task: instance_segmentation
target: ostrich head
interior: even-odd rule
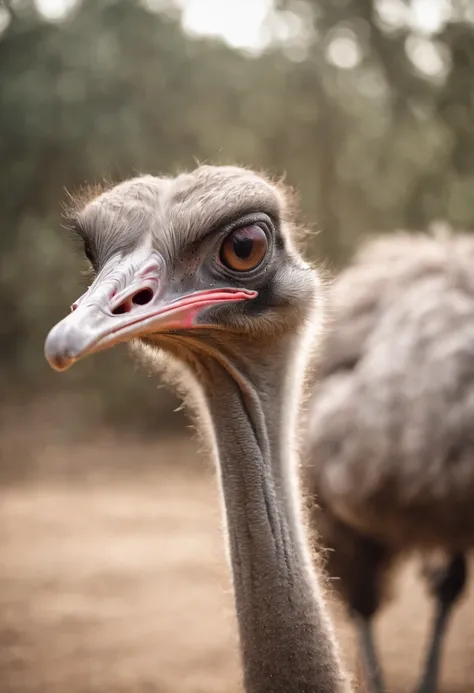
[[[51,330],[46,341],[45,352],[50,365],[57,370],[65,370],[79,359],[117,344],[137,339],[167,351],[187,362],[195,361],[195,349],[201,352],[211,345],[226,353],[251,353],[256,345],[261,349],[283,333],[293,334],[316,302],[318,277],[303,261],[293,245],[293,226],[286,197],[282,189],[256,174],[241,168],[201,166],[193,172],[172,179],[143,176],[116,185],[79,208],[73,217],[73,226],[82,238],[85,252],[95,273],[93,284],[72,306],[72,312]]]

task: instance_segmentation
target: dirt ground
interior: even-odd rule
[[[50,465],[47,476],[33,483],[4,487],[0,493],[0,693],[210,693],[240,691],[234,616],[220,529],[220,515],[215,480],[209,466],[182,467],[178,462],[196,455],[195,443],[162,446],[104,445],[45,448],[41,454]],[[431,616],[430,606],[412,565],[402,572],[395,602],[382,614],[377,629],[390,690],[397,693],[413,689]],[[474,691],[474,600],[471,590],[453,618],[444,661],[442,691],[448,693]],[[335,608],[348,666],[356,673],[352,632]],[[55,477],[51,470],[66,465],[69,470],[78,470],[82,460],[86,471],[81,482]],[[121,473],[110,470],[94,474],[94,459],[101,463],[109,455]],[[139,458],[148,472],[124,473],[128,461]]]

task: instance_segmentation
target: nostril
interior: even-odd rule
[[[133,308],[133,306],[140,306],[145,305],[151,301],[154,295],[152,289],[146,288],[139,291],[126,299],[112,310],[113,315],[119,315],[130,312]]]
[[[131,305],[130,300],[127,299],[127,300],[120,304],[115,308],[112,310],[112,314],[116,315],[120,315],[129,312],[131,309]]]
[[[128,313],[133,310],[133,306],[144,306],[152,300],[153,296],[153,291],[147,288],[146,289],[142,289],[132,296],[130,296],[112,310],[112,315],[123,315],[124,313]]]
[[[71,306],[71,312],[73,312],[77,309],[78,305],[75,301]]]
[[[151,301],[153,297],[153,291],[149,288],[145,288],[136,293],[132,298],[132,302],[136,305],[145,305]]]

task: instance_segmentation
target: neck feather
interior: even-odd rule
[[[297,418],[292,404],[300,389],[290,357],[296,346],[293,337],[282,341],[258,359],[234,355],[223,363],[210,358],[210,373],[204,389],[221,480],[246,688],[247,693],[338,693],[349,690],[330,621],[310,557],[301,516],[297,483],[296,460],[292,459],[293,441]]]

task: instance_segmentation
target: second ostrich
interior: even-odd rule
[[[464,590],[467,569],[465,554],[474,544],[474,238],[464,234],[443,239],[399,233],[368,243],[333,284],[328,307],[329,322],[320,356],[318,380],[310,406],[308,483],[319,507],[314,509],[314,522],[323,545],[329,548],[327,567],[355,619],[370,690],[379,693],[385,689],[372,637],[371,623],[383,600],[386,582],[395,559],[413,550],[423,555],[440,550],[447,560],[442,568],[426,572],[437,605],[432,636],[418,692],[436,693],[441,647],[451,609]]]
[[[247,693],[341,693],[349,689],[316,573],[313,569],[301,520],[293,442],[304,363],[313,328],[319,321],[320,285],[317,273],[299,256],[292,239],[293,225],[284,191],[262,177],[237,167],[202,167],[173,179],[146,176],[119,184],[79,209],[73,220],[97,276],[91,287],[73,306],[73,312],[49,332],[45,353],[52,366],[62,371],[78,359],[122,341],[136,340],[146,345],[151,356],[174,360],[174,374],[195,396],[206,431],[211,440],[220,474]]]

